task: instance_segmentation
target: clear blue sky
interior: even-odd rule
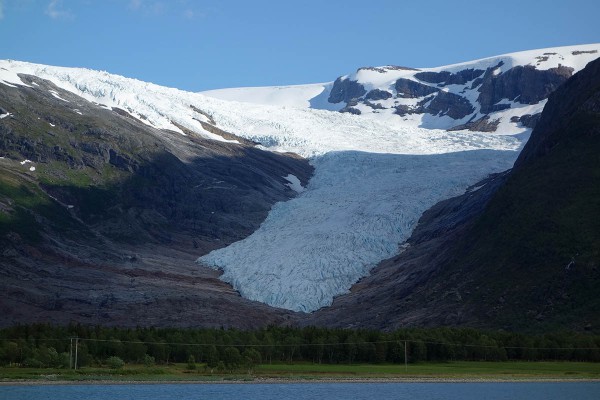
[[[0,58],[64,66],[88,67],[173,87],[194,91],[227,87],[297,84],[331,81],[362,66],[391,64],[418,67],[432,67],[522,50],[547,47],[600,42],[600,1],[596,0],[500,0],[494,1],[440,0],[419,1],[387,0],[53,0],[0,0]]]

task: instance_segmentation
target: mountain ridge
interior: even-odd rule
[[[239,88],[206,91],[202,93],[219,98],[278,105],[289,105],[347,112],[372,118],[384,118],[388,120],[396,115],[412,126],[440,129],[516,133],[522,116],[540,114],[546,96],[576,71],[581,70],[600,50],[600,44],[589,44],[532,50],[505,54],[471,61],[432,68],[413,68],[390,66],[357,68],[356,72],[338,77],[335,81],[322,84],[277,87]]]

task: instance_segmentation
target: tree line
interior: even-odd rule
[[[106,365],[122,360],[129,363],[160,364],[187,362],[191,367],[199,362],[212,369],[233,369],[262,363],[285,362],[303,362],[339,364],[366,363],[412,363],[430,361],[493,361],[516,360],[538,361],[546,360],[585,361],[600,362],[600,336],[585,333],[565,332],[540,335],[529,335],[517,333],[479,330],[470,328],[410,328],[389,332],[311,327],[302,328],[286,327],[270,327],[258,330],[214,329],[146,328],[132,329],[76,325],[60,326],[37,324],[0,329],[0,364],[33,367],[68,367],[72,361],[70,353],[76,340],[79,366]]]

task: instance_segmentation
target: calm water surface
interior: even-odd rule
[[[229,399],[252,400],[318,399],[329,400],[366,399],[370,400],[417,399],[439,400],[470,399],[502,400],[507,399],[548,400],[559,399],[596,400],[600,399],[600,383],[510,383],[348,383],[336,384],[332,383],[272,384],[193,384],[109,385],[11,386],[0,386],[0,400],[46,400],[50,399],[87,400],[134,400],[143,399],[210,400]]]

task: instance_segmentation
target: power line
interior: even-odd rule
[[[78,340],[84,342],[94,342],[130,344],[160,345],[179,346],[192,346],[205,347],[209,346],[222,347],[254,347],[258,348],[265,347],[312,347],[323,346],[323,347],[374,344],[383,344],[420,343],[434,345],[461,347],[500,349],[500,348],[516,350],[600,350],[600,348],[596,347],[543,347],[490,345],[427,341],[415,339],[405,339],[374,341],[348,342],[320,343],[287,343],[259,344],[238,344],[206,343],[172,342],[142,341],[133,341],[114,339],[103,339],[83,338],[79,337]],[[68,341],[72,338],[59,339],[54,338],[34,338],[32,339],[39,342],[50,341]],[[26,339],[20,338],[0,338],[1,341],[8,341],[31,340],[31,338]]]

